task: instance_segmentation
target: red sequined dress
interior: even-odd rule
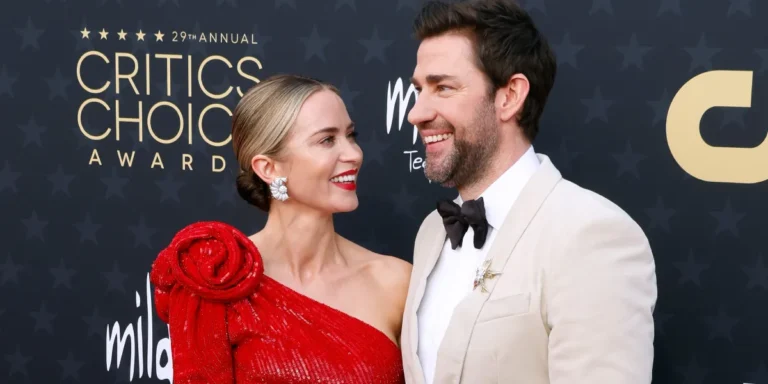
[[[156,308],[160,318],[169,325],[172,355],[174,384],[201,383],[212,384],[281,383],[328,383],[403,384],[404,379],[399,348],[383,333],[364,322],[303,295],[264,275],[262,259],[255,245],[242,233],[227,224],[216,222],[200,222],[188,226],[177,233],[170,245],[161,252],[153,264],[150,277],[155,289]]]

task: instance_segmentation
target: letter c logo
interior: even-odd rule
[[[751,184],[768,180],[768,140],[753,148],[711,146],[704,141],[700,131],[700,122],[705,112],[714,107],[738,107],[747,108],[751,107],[752,84],[753,75],[752,71],[739,71],[717,70],[703,73],[696,76],[683,85],[674,97],[670,104],[667,117],[666,129],[668,145],[674,158],[681,167],[692,176],[707,182]]]

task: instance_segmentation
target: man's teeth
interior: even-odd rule
[[[442,141],[447,139],[453,136],[453,134],[438,134],[440,135],[436,135],[426,136],[424,139],[425,142],[429,144],[429,143],[433,143]]]
[[[354,182],[356,179],[356,175],[345,175],[347,176],[342,176],[331,178],[331,182],[337,183],[344,182]]]

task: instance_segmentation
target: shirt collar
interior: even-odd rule
[[[530,146],[526,152],[495,181],[479,196],[483,198],[486,214],[486,218],[490,226],[496,229],[500,227],[509,211],[523,188],[532,175],[537,171],[540,162],[532,146]],[[463,201],[459,195],[454,202],[460,205]]]

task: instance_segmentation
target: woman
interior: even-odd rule
[[[339,93],[333,86],[300,76],[278,75],[259,83],[245,94],[233,113],[232,141],[241,172],[237,180],[238,191],[245,200],[268,213],[267,223],[261,231],[248,237],[229,225],[218,222],[195,223],[181,230],[153,264],[151,280],[155,287],[156,308],[161,319],[169,324],[175,383],[404,383],[398,340],[411,265],[394,257],[375,254],[335,233],[332,214],[357,209],[358,201],[355,190],[363,154],[355,140],[355,130]]]

